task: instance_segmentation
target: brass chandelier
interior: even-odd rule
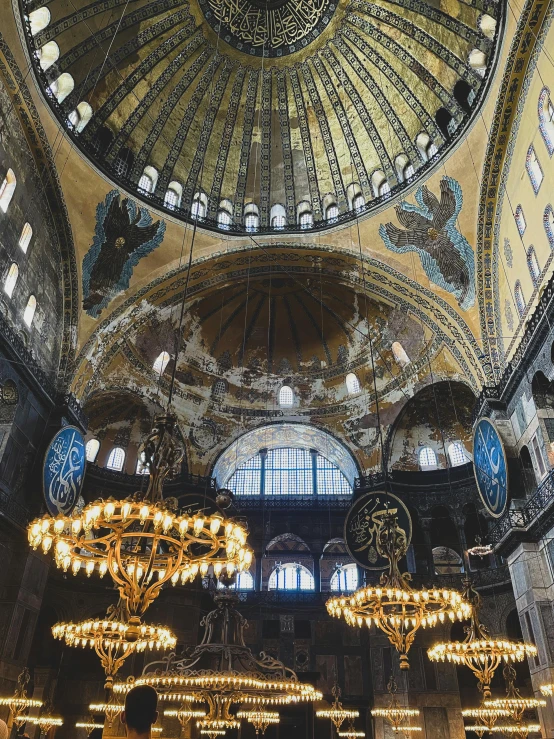
[[[405,532],[398,525],[396,515],[387,512],[382,518],[376,537],[376,546],[379,554],[389,560],[389,570],[381,576],[379,587],[362,587],[349,597],[335,597],[327,601],[327,609],[331,616],[343,617],[350,626],[359,627],[365,624],[369,627],[373,624],[384,632],[393,646],[397,649],[400,655],[400,669],[409,670],[408,652],[420,627],[432,627],[448,618],[452,621],[467,619],[471,613],[471,605],[461,594],[453,590],[433,588],[422,590],[415,590],[409,585],[409,573],[400,574],[398,562],[407,552],[407,541]]]
[[[244,629],[247,622],[236,609],[237,597],[230,593],[215,593],[216,608],[204,618],[205,632],[202,641],[189,655],[177,658],[174,654],[146,666],[142,675],[135,680],[131,678],[125,683],[114,683],[114,693],[124,694],[135,685],[147,684],[155,687],[161,697],[179,695],[179,691],[185,691],[197,700],[207,704],[207,715],[196,722],[202,733],[219,732],[238,726],[238,717],[232,714],[232,705],[242,704],[241,711],[246,712],[245,704],[252,704],[254,710],[265,710],[270,706],[293,704],[298,702],[321,700],[322,694],[309,684],[300,682],[295,673],[280,662],[266,655],[256,658],[244,642]]]
[[[491,639],[487,629],[479,621],[480,596],[473,588],[470,581],[466,579],[464,598],[474,606],[471,615],[470,624],[465,630],[467,635],[463,642],[454,642],[438,643],[428,650],[429,659],[433,661],[448,661],[458,665],[464,665],[471,669],[477,677],[479,689],[483,694],[484,700],[490,699],[491,695],[490,684],[496,670],[501,662],[522,661],[526,657],[536,655],[537,650],[534,645],[521,642],[515,642],[508,639]]]
[[[492,700],[486,700],[484,704],[492,709],[504,709],[516,724],[521,724],[525,711],[532,710],[546,706],[546,700],[538,698],[528,698],[521,696],[519,689],[515,686],[516,672],[512,664],[506,662],[503,673],[506,683],[506,697]]]
[[[401,705],[397,698],[397,685],[393,675],[387,684],[387,690],[390,696],[390,704],[386,707],[382,707],[372,709],[370,714],[374,717],[380,717],[385,719],[390,725],[395,733],[403,731],[407,728],[409,730],[413,729],[417,731],[421,727],[410,727],[410,719],[419,716],[420,712],[419,709]]]
[[[109,690],[113,683],[113,679],[126,660],[133,653],[148,650],[163,650],[172,648],[176,645],[177,639],[170,630],[161,626],[154,626],[143,623],[139,617],[129,615],[126,602],[120,599],[119,604],[110,607],[104,619],[87,620],[77,623],[57,623],[52,628],[53,637],[64,641],[67,645],[73,647],[94,648],[100,660],[106,676],[105,688]]]
[[[550,697],[554,696],[554,683],[550,683],[552,684],[545,684],[540,686],[541,693],[545,696]]]
[[[20,730],[28,719],[29,709],[42,707],[43,701],[27,697],[27,687],[30,681],[30,676],[28,668],[24,668],[17,678],[17,686],[13,695],[0,697],[0,705],[9,707],[9,714],[7,724],[9,731],[15,723],[17,729]]]
[[[156,597],[163,585],[169,582],[173,585],[193,580],[199,572],[202,576],[212,573],[217,579],[224,572],[229,575],[249,568],[253,553],[246,545],[246,530],[239,524],[218,514],[206,515],[199,513],[191,516],[178,512],[175,498],[164,499],[162,491],[165,478],[176,470],[184,451],[175,439],[176,417],[170,412],[157,417],[153,429],[145,441],[142,454],[149,471],[149,484],[145,493],[139,492],[123,500],[99,499],[71,515],[46,516],[35,520],[28,526],[28,540],[33,549],[42,548],[44,554],[52,550],[58,567],[75,575],[83,571],[89,576],[95,571],[102,577],[108,572],[132,616],[141,616]]]
[[[261,706],[250,710],[242,710],[237,713],[237,718],[246,720],[253,725],[256,735],[262,734],[263,735],[270,724],[278,724],[280,721],[279,713],[274,711],[268,711]]]
[[[316,712],[316,717],[330,719],[338,732],[346,719],[354,719],[359,717],[359,711],[356,709],[345,709],[340,701],[341,691],[339,685],[335,683],[332,689],[332,694],[334,699],[331,708],[327,709],[318,709]]]

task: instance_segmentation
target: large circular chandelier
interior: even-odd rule
[[[503,675],[506,682],[506,696],[503,698],[485,701],[485,705],[492,710],[505,710],[507,715],[509,715],[516,724],[521,724],[525,711],[532,710],[546,706],[546,700],[538,698],[522,697],[519,690],[515,685],[517,674],[512,664],[508,663],[504,666]]]
[[[341,691],[339,686],[336,682],[332,689],[332,694],[334,699],[331,708],[327,709],[318,709],[316,712],[316,717],[330,719],[338,732],[340,729],[344,721],[348,719],[351,720],[359,717],[359,711],[356,709],[345,709],[340,701]]]
[[[518,739],[526,739],[527,736],[532,733],[540,733],[540,724],[523,724],[521,725],[495,725],[491,730],[490,728],[491,733],[500,733],[508,735],[513,735]]]
[[[127,682],[114,684],[114,693],[124,694],[135,685],[152,685],[163,699],[164,694],[175,695],[182,691],[207,704],[207,715],[197,722],[202,732],[223,731],[238,724],[237,717],[232,712],[233,705],[241,705],[241,711],[247,711],[247,704],[253,704],[254,710],[265,709],[269,706],[293,704],[299,702],[321,700],[322,694],[311,685],[299,681],[296,674],[280,662],[266,655],[256,658],[244,641],[245,618],[236,610],[237,597],[230,593],[218,593],[214,596],[216,608],[204,618],[205,633],[201,643],[185,656],[179,657],[173,654],[146,666],[142,675],[136,679],[130,678]]]
[[[212,573],[217,579],[223,573],[230,575],[248,568],[252,561],[252,552],[246,545],[246,531],[243,526],[218,514],[206,515],[199,513],[191,516],[178,512],[175,498],[164,499],[162,492],[164,480],[175,469],[182,458],[183,451],[174,437],[176,422],[174,414],[168,413],[157,417],[152,431],[146,440],[142,453],[149,470],[149,485],[145,493],[139,492],[123,500],[99,499],[71,515],[46,516],[33,520],[28,528],[28,540],[33,549],[41,548],[45,554],[52,549],[57,567],[75,574],[84,572],[89,576],[96,572],[102,577],[108,572],[132,615],[141,616],[156,597],[163,585],[169,582],[173,585],[193,580],[199,572],[202,576]]]
[[[475,719],[483,725],[489,730],[494,726],[499,718],[506,718],[510,716],[510,712],[506,709],[502,708],[496,708],[481,706],[480,707],[467,709],[462,710],[462,718],[468,718]]]
[[[429,659],[433,661],[448,661],[458,665],[464,665],[473,671],[478,680],[479,688],[482,692],[485,700],[489,699],[491,695],[490,684],[497,668],[503,662],[523,661],[527,657],[536,655],[537,650],[534,645],[521,642],[515,642],[508,639],[491,639],[487,629],[479,621],[480,596],[473,588],[470,581],[466,579],[464,596],[473,606],[470,624],[465,630],[467,635],[463,642],[438,643],[428,650]]]
[[[40,708],[43,704],[43,701],[27,697],[27,687],[30,681],[30,676],[28,668],[24,668],[17,678],[17,684],[15,692],[12,696],[4,696],[0,697],[0,705],[7,706],[9,710],[9,713],[7,725],[9,729],[15,724],[19,731],[28,719],[29,708]]]
[[[177,640],[173,633],[166,627],[144,624],[138,616],[130,616],[125,601],[121,600],[116,606],[112,606],[104,619],[93,619],[75,623],[57,623],[52,628],[53,637],[64,641],[67,645],[73,647],[94,648],[100,660],[106,676],[106,689],[111,689],[113,679],[128,657],[133,653],[148,650],[163,650],[175,647]]]
[[[407,552],[407,541],[405,531],[398,526],[396,515],[387,512],[382,518],[376,537],[376,546],[379,554],[389,560],[389,570],[381,576],[380,584],[376,587],[362,587],[349,597],[339,596],[327,600],[327,610],[333,617],[342,617],[350,626],[374,625],[385,633],[400,655],[400,669],[409,670],[408,652],[420,627],[432,627],[448,618],[452,621],[467,619],[471,613],[471,605],[457,591],[434,588],[415,591],[409,584],[410,574],[400,574],[398,563]]]

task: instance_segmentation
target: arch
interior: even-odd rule
[[[523,235],[526,229],[526,221],[522,207],[519,203],[515,211],[514,215],[519,234],[521,236]]]
[[[549,88],[544,87],[539,95],[538,106],[539,126],[543,140],[550,156],[554,153],[554,106],[551,101]]]
[[[223,379],[219,379],[214,382],[211,392],[211,397],[213,401],[218,402],[222,402],[227,392],[227,382]]]
[[[292,533],[283,533],[273,538],[268,544],[266,548],[267,551],[274,551],[281,552],[285,551],[304,552],[310,553],[310,549],[303,539],[297,535]]]
[[[254,203],[247,203],[244,208],[244,223],[245,227],[248,232],[256,232],[259,228],[259,211],[258,206]]]
[[[283,205],[279,203],[272,205],[270,213],[270,223],[272,228],[279,229],[283,229],[286,225],[286,211]]]
[[[66,98],[74,89],[74,80],[71,74],[64,72],[56,79],[51,83],[48,89],[60,105]]]
[[[543,223],[549,245],[551,249],[554,249],[554,211],[551,204],[548,204],[545,209],[543,217]]]
[[[128,175],[134,163],[134,154],[128,147],[122,147],[119,151],[114,162],[114,170],[119,177],[126,178]]]
[[[279,406],[284,407],[292,407],[294,404],[294,395],[293,391],[291,387],[287,385],[283,385],[279,390],[278,397],[278,402]]]
[[[315,590],[314,578],[312,574],[305,566],[298,563],[289,562],[281,565],[277,565],[270,575],[268,583],[268,590]]]
[[[527,497],[533,494],[536,488],[536,478],[529,448],[525,445],[523,445],[519,453],[519,460],[525,494]]]
[[[392,343],[391,348],[395,361],[402,367],[407,366],[411,361],[405,350],[400,342],[396,341]]]
[[[535,405],[538,410],[554,410],[554,383],[550,382],[542,371],[537,371],[533,377],[531,386],[532,394]]]
[[[435,570],[435,574],[439,575],[456,574],[461,574],[464,570],[462,557],[457,552],[450,548],[445,546],[441,546],[432,548],[432,553]]]
[[[4,291],[9,298],[11,298],[13,294],[18,278],[19,271],[18,266],[14,261],[10,266],[4,282]]]
[[[430,446],[425,446],[420,449],[418,457],[420,469],[425,470],[430,470],[437,469],[437,458],[435,452]]]
[[[170,360],[170,356],[168,352],[164,351],[163,350],[153,363],[153,369],[155,373],[159,376],[163,375],[168,364]]]
[[[140,475],[149,475],[150,469],[149,471],[149,466],[145,461],[145,457],[144,450],[138,454],[136,466],[135,474]]]
[[[358,377],[353,373],[348,373],[345,380],[347,390],[350,395],[354,395],[361,392],[361,386]]]
[[[521,319],[525,315],[526,304],[521,284],[518,279],[515,284],[514,291],[514,298],[517,310]]]
[[[352,592],[356,590],[358,586],[358,570],[355,563],[348,563],[348,564],[337,567],[330,580],[330,590],[336,592]]]
[[[429,136],[426,132],[420,132],[416,138],[415,142],[417,147],[424,162],[426,162],[430,160],[437,154],[438,150],[436,146]]]
[[[461,441],[454,441],[448,445],[448,455],[450,463],[452,467],[464,465],[470,461],[464,446]]]
[[[415,170],[408,157],[405,153],[401,153],[396,157],[395,162],[395,167],[397,172],[398,182],[404,182],[408,180],[415,174]]]
[[[39,64],[42,70],[45,71],[58,61],[60,54],[59,45],[54,41],[49,41],[40,48],[38,52]]]
[[[106,468],[118,471],[122,471],[124,466],[125,460],[125,450],[121,447],[117,446],[112,448],[110,452],[106,464]]]
[[[527,264],[533,284],[536,288],[539,283],[541,275],[541,271],[536,254],[534,247],[531,245],[528,249],[526,255]]]
[[[435,114],[435,121],[445,140],[449,140],[454,132],[456,125],[452,115],[446,108],[440,107]],[[453,94],[458,101],[463,109],[465,110],[464,105],[462,105],[456,96],[456,86]],[[465,106],[470,110],[468,102]]]
[[[100,441],[96,438],[92,438],[87,442],[85,448],[87,462],[94,463],[97,457],[100,446]]]
[[[167,208],[171,210],[175,210],[179,208],[181,204],[182,195],[183,189],[181,184],[177,181],[173,181],[169,183],[168,187],[164,196],[164,204]]]
[[[342,554],[347,555],[348,553],[344,539],[338,537],[328,540],[323,548],[323,553],[332,554]]]
[[[313,215],[309,201],[303,201],[298,204],[297,209],[297,219],[300,226],[303,229],[311,228],[313,225]]]
[[[317,449],[330,462],[337,467],[345,477],[350,486],[354,485],[355,478],[360,474],[356,462],[346,447],[329,433],[321,429],[310,425],[289,423],[277,423],[259,427],[246,433],[239,437],[220,455],[215,464],[211,475],[216,479],[218,487],[225,487],[228,481],[238,467],[249,460],[258,455],[260,449],[275,449],[285,447],[303,449]]]
[[[32,36],[35,36],[49,25],[51,18],[50,10],[45,6],[44,6],[29,13],[28,17],[30,25],[30,31]]]
[[[487,64],[487,58],[486,54],[482,51],[478,49],[474,48],[469,54],[468,59],[469,66],[482,77],[484,76],[486,70]]]
[[[28,327],[31,327],[34,317],[37,305],[36,299],[34,295],[30,295],[24,312],[23,319],[25,323]]]
[[[158,172],[154,167],[147,165],[144,169],[142,174],[139,180],[138,186],[138,190],[143,194],[150,194],[154,192],[156,187],[158,176]]]
[[[479,28],[485,37],[491,40],[493,40],[496,34],[497,22],[493,17],[487,14],[482,14],[480,17],[478,22]]]
[[[219,227],[226,230],[230,228],[232,221],[233,206],[230,200],[225,199],[220,202],[219,209],[217,215],[217,220]]]
[[[202,191],[197,191],[194,195],[191,206],[191,216],[200,220],[205,218],[207,213],[208,203],[208,199],[206,193]]]
[[[371,183],[373,192],[375,197],[379,197],[387,195],[390,191],[390,186],[388,182],[384,172],[381,170],[375,170],[371,176]]]
[[[536,195],[540,189],[544,175],[533,145],[531,144],[527,152],[526,159],[526,169],[535,194]]]
[[[323,211],[325,215],[325,219],[329,222],[333,222],[336,221],[339,215],[339,211],[338,206],[336,200],[336,195],[329,193],[323,197],[322,202]]]
[[[91,142],[91,149],[93,154],[97,156],[104,154],[111,144],[114,138],[114,134],[107,126],[102,125],[95,133]]]
[[[89,103],[81,101],[73,111],[69,114],[68,119],[73,127],[75,132],[78,133],[82,132],[92,117],[93,111]]]
[[[346,191],[349,209],[352,210],[358,211],[362,210],[365,205],[365,199],[362,192],[361,186],[357,182],[353,182],[348,185]]]
[[[226,590],[237,590],[241,591],[254,590],[254,579],[251,573],[247,570],[237,573],[234,582],[226,586],[221,579],[217,581],[217,589]]]
[[[7,172],[0,188],[0,210],[5,213],[6,213],[14,194],[17,182],[14,171],[10,168]]]
[[[31,225],[27,221],[22,230],[18,243],[19,246],[24,253],[27,253],[28,249],[33,233]]]

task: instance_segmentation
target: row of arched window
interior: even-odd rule
[[[292,562],[276,565],[269,577],[268,584],[268,590],[307,591],[315,591],[314,577],[308,568],[301,564]],[[358,588],[358,572],[356,564],[351,563],[344,565],[339,565],[331,577],[330,582],[330,590],[334,592],[352,592]],[[234,583],[229,587],[218,581],[218,589],[247,590],[254,590],[254,578],[250,572],[246,571],[238,574]]]
[[[454,467],[466,464],[470,459],[461,441],[456,441],[449,444],[447,450],[450,466]],[[420,469],[424,471],[429,470],[437,469],[438,465],[436,453],[430,446],[423,446],[419,452],[419,463]]]
[[[14,171],[10,168],[7,172],[0,187],[0,210],[6,214],[11,201],[15,192],[17,181]],[[4,279],[3,289],[5,294],[11,299],[14,293],[19,277],[19,267],[16,261],[11,263]],[[18,245],[23,254],[27,254],[30,243],[33,235],[33,231],[30,224],[26,222],[23,227],[18,241]],[[28,327],[31,327],[35,314],[37,303],[35,295],[29,295],[23,316],[23,320]]]

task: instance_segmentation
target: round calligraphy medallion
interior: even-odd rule
[[[506,509],[508,496],[508,476],[506,456],[502,440],[493,422],[489,418],[483,417],[475,423],[473,442],[473,464],[475,477],[480,496],[490,515],[496,518],[502,516]]]
[[[374,491],[363,496],[355,501],[347,515],[344,527],[344,539],[348,550],[353,559],[363,568],[371,570],[382,570],[388,567],[388,560],[379,555],[376,546],[376,536],[382,517],[387,511],[396,514],[398,519],[398,526],[405,532],[408,546],[411,540],[412,532],[412,525],[410,513],[404,503],[395,495],[381,491]]]
[[[85,442],[82,433],[77,427],[69,425],[64,427],[58,431],[52,440],[45,454],[43,469],[43,493],[48,511],[51,515],[55,516],[61,513],[67,515],[71,513],[77,504],[83,483],[86,464]]]

